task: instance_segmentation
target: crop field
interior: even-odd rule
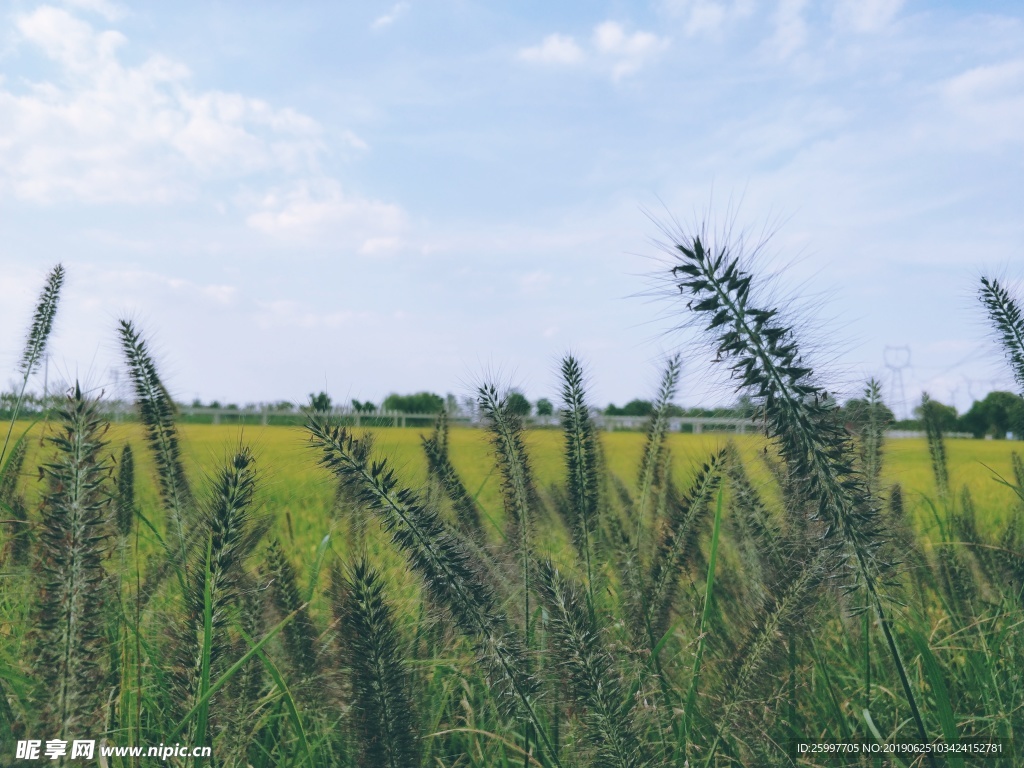
[[[202,479],[227,458],[232,448],[244,443],[253,448],[259,480],[258,502],[273,519],[273,532],[289,543],[290,556],[297,558],[312,554],[331,527],[335,487],[329,474],[317,466],[306,430],[292,427],[181,425],[180,430],[184,462],[190,475]],[[1015,451],[1024,455],[1024,442],[957,439],[946,442],[951,482],[968,487],[979,509],[989,511],[978,519],[980,529],[995,531],[1006,524],[1006,511],[1012,509],[1017,496],[994,477],[1013,478],[1011,454]],[[499,537],[504,524],[500,484],[487,431],[478,429],[451,429],[449,447],[452,463],[488,518],[492,536]],[[926,533],[934,527],[934,519],[921,498],[935,496],[936,488],[925,439],[903,438],[887,442],[882,475],[885,484],[901,483],[909,510],[921,530]],[[665,438],[677,477],[687,480],[707,457],[721,449],[730,439],[735,442],[763,493],[773,494],[767,473],[758,466],[757,456],[768,442],[761,436],[711,433],[697,434],[670,434]],[[429,474],[421,442],[431,434],[429,429],[373,428],[354,432],[372,434],[376,445],[410,487],[423,487]],[[528,431],[524,441],[533,464],[536,481],[540,487],[565,483],[564,438],[559,430],[543,429]],[[610,473],[628,482],[634,476],[643,454],[646,436],[638,432],[603,432],[599,433]],[[153,456],[141,450],[136,453],[137,497],[141,508],[161,514]],[[108,434],[109,450],[117,456],[127,443],[141,449],[146,439],[142,424],[114,425]],[[31,430],[27,466],[34,466],[46,456],[39,441],[51,427],[21,422],[15,432]],[[36,503],[44,485],[26,483],[32,501]],[[339,536],[334,546],[345,553],[345,536]]]
[[[802,362],[793,331],[754,301],[750,275],[723,252],[712,258],[697,239],[680,247],[679,279],[720,354],[759,407],[764,435],[670,434],[669,413],[679,385],[680,357],[668,358],[645,433],[598,432],[588,404],[583,367],[571,355],[562,360],[561,428],[527,430],[502,391],[486,383],[476,392],[483,428],[451,429],[443,412],[431,428],[350,430],[311,410],[305,428],[181,425],[141,332],[123,320],[119,340],[136,399],[140,423],[108,425],[97,403],[76,388],[39,423],[12,420],[0,463],[0,764],[45,744],[55,764],[78,765],[66,745],[88,739],[103,766],[235,766],[646,768],[665,766],[913,766],[1014,765],[1024,748],[1024,464],[1012,441],[945,439],[935,405],[921,405],[926,439],[886,440],[883,396],[876,381],[866,383],[863,421],[848,424]],[[1000,284],[984,281],[981,297],[1015,374],[1024,388],[1024,317]],[[56,268],[41,297],[20,371],[26,384],[46,343],[64,272]]]

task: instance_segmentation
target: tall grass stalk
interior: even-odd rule
[[[593,606],[593,576],[594,538],[598,525],[598,484],[596,435],[585,397],[582,368],[577,360],[570,355],[563,360],[561,369],[563,406],[562,416],[567,474],[567,491],[569,503],[572,508],[572,518],[575,523],[573,535],[585,565],[588,600]]]
[[[100,710],[102,683],[106,679],[104,606],[106,574],[103,563],[109,530],[107,512],[110,499],[107,484],[109,473],[103,436],[108,426],[99,414],[96,403],[84,398],[78,384],[56,415],[60,423],[60,433],[47,439],[57,452],[55,458],[41,467],[49,485],[43,501],[38,555],[40,580],[36,609],[36,671],[46,704],[46,722],[53,737],[65,740],[97,730],[102,721]]]
[[[458,629],[474,641],[478,657],[487,671],[498,702],[506,709],[522,713],[538,733],[552,763],[561,765],[534,707],[535,680],[529,675],[522,638],[515,633],[488,584],[485,565],[475,557],[462,539],[442,521],[436,510],[426,507],[414,492],[400,485],[393,471],[384,459],[373,461],[359,446],[359,442],[344,427],[332,426],[322,415],[311,413],[307,425],[312,445],[320,454],[319,463],[349,487],[368,508],[379,517],[397,547],[405,553],[412,567],[420,576],[432,600],[450,615]]]
[[[410,691],[409,674],[391,609],[385,597],[383,577],[361,557],[349,570],[342,590],[340,610],[344,662],[351,680],[351,717],[359,751],[358,765],[388,768],[408,768],[418,765],[420,752],[416,730],[416,718]]]
[[[593,751],[590,764],[596,768],[640,768],[649,764],[647,750],[638,735],[635,720],[635,701],[623,691],[614,669],[613,659],[606,648],[586,593],[572,580],[564,575],[549,561],[543,561],[538,568],[541,595],[550,613],[551,652],[567,675],[571,694],[584,714],[587,742]]]
[[[161,497],[172,523],[173,539],[178,565],[183,566],[186,558],[189,537],[186,531],[192,523],[194,501],[181,459],[179,440],[175,423],[175,406],[160,377],[147,345],[131,321],[121,320],[119,326],[119,335],[129,374],[135,393],[140,416],[146,430],[147,440],[153,452],[158,474],[158,481]]]
[[[19,392],[17,396],[3,446],[0,450],[0,468],[2,468],[15,424],[22,406],[29,378],[38,368],[43,358],[56,315],[61,288],[65,277],[65,270],[61,264],[57,264],[49,274],[36,306],[25,347],[19,362],[18,368],[22,375]]]
[[[883,539],[878,511],[862,475],[854,470],[848,436],[836,415],[834,401],[813,381],[811,368],[804,362],[791,327],[779,321],[778,310],[757,308],[750,298],[751,277],[726,247],[709,253],[699,236],[675,245],[681,263],[672,269],[681,293],[690,293],[692,311],[710,318],[705,329],[716,341],[719,358],[731,362],[732,374],[761,404],[766,429],[777,445],[804,498],[814,501],[814,518],[825,523],[824,544],[834,552],[834,565],[847,567],[864,588],[876,614],[922,743],[929,741],[920,709],[891,627],[882,586],[883,573],[892,565],[880,561],[878,555]]]
[[[639,470],[637,485],[637,498],[635,510],[637,535],[637,546],[642,549],[641,534],[648,521],[650,500],[654,492],[656,479],[664,457],[666,436],[668,432],[670,409],[677,391],[681,367],[681,359],[679,355],[674,355],[668,360],[647,428],[644,451]]]
[[[979,297],[987,311],[994,330],[998,337],[1021,394],[1024,395],[1024,316],[1018,304],[1006,288],[996,280],[982,277]]]

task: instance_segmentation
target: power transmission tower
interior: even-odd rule
[[[886,367],[890,370],[890,387],[894,395],[899,392],[901,416],[908,419],[908,412],[903,375],[903,370],[910,367],[911,353],[909,346],[891,346],[887,345],[884,350],[884,358]]]

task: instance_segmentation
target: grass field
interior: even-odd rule
[[[273,520],[276,534],[293,543],[296,558],[314,551],[328,530],[335,485],[328,474],[316,466],[305,429],[284,426],[180,425],[183,453],[190,475],[201,479],[208,468],[219,466],[242,441],[253,447],[260,474],[260,499]],[[1012,479],[1011,452],[1024,453],[1024,442],[960,439],[947,441],[949,471],[954,487],[968,486],[980,510],[988,511],[978,521],[983,530],[991,531],[1006,523],[1004,511],[1014,507],[1014,491],[995,482],[993,473]],[[452,462],[493,523],[495,536],[503,528],[504,516],[493,454],[485,429],[451,429],[450,448]],[[900,482],[918,524],[925,533],[935,527],[932,515],[919,498],[937,493],[925,438],[889,440],[882,474],[886,484]],[[765,492],[772,493],[767,475],[755,459],[767,442],[756,435],[696,434],[669,434],[667,442],[678,478],[687,480],[701,463],[730,439],[737,443],[753,477]],[[358,431],[373,434],[376,445],[411,487],[421,487],[427,479],[427,466],[420,440],[431,433],[429,429],[378,428]],[[117,456],[125,443],[135,445],[139,480],[137,492],[142,509],[160,510],[152,456],[144,450],[144,429],[140,424],[112,425],[108,437],[111,452]],[[527,433],[526,442],[539,486],[565,482],[562,432],[545,428]],[[600,432],[610,473],[631,482],[643,453],[645,436],[642,432]],[[42,456],[38,439],[47,429],[38,425],[29,433],[34,437],[26,466],[34,466]],[[31,425],[21,422],[15,431],[24,432]]]
[[[975,755],[935,755],[930,748],[992,748],[985,766],[1015,765],[1024,748],[1024,465],[1011,442],[943,439],[936,410],[922,405],[927,440],[884,440],[884,405],[876,382],[868,383],[862,422],[850,426],[812,376],[776,313],[748,305],[750,277],[722,254],[710,259],[696,240],[682,252],[685,280],[736,375],[759,399],[766,436],[671,435],[667,420],[681,373],[679,357],[668,360],[646,433],[598,433],[591,418],[578,360],[564,358],[560,430],[527,430],[504,394],[488,384],[477,391],[483,429],[382,429],[349,431],[314,413],[305,428],[181,425],[140,333],[126,320],[119,331],[141,423],[109,426],[77,387],[45,423],[16,429],[0,471],[0,765],[35,740],[94,739],[103,750],[179,743],[212,749],[211,756],[175,754],[163,763],[192,768],[378,768],[691,768],[695,766],[965,766]],[[999,286],[985,286],[1004,330],[1024,384],[1024,319]],[[22,370],[25,383],[41,353],[63,274],[57,267],[42,297]],[[109,753],[104,764],[112,768],[155,764],[139,755]],[[858,744],[843,756],[800,749],[799,744]]]

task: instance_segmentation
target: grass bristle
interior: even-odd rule
[[[47,481],[38,545],[39,592],[34,613],[36,624],[36,672],[46,705],[44,718],[48,734],[66,741],[83,733],[95,732],[102,722],[103,682],[106,678],[104,606],[107,576],[103,564],[109,531],[107,510],[110,500],[107,485],[109,474],[103,437],[108,425],[99,414],[96,403],[86,399],[77,385],[56,415],[60,431],[47,439],[57,456],[40,468]]]
[[[417,732],[417,719],[410,691],[411,680],[392,610],[386,599],[383,578],[361,558],[349,569],[340,592],[338,609],[343,663],[348,674],[351,699],[350,718],[358,750],[357,765],[387,768],[407,768],[418,765],[420,748]]]

